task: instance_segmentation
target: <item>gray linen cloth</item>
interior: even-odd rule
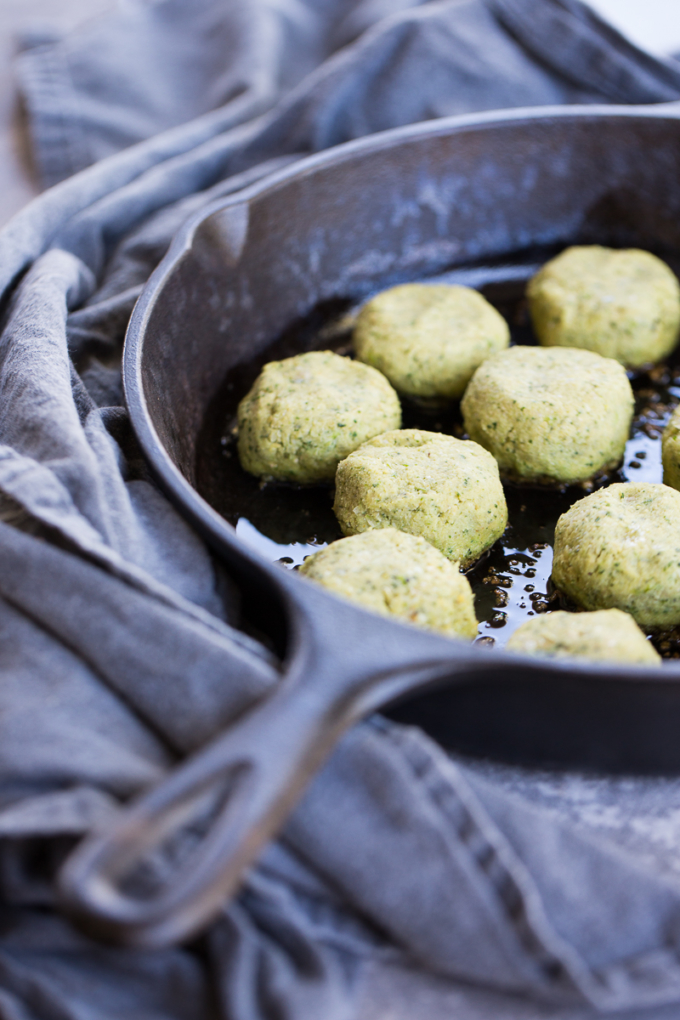
[[[239,630],[238,594],[225,571],[152,485],[122,406],[119,361],[126,320],[141,288],[187,214],[304,154],[398,124],[476,110],[564,102],[654,103],[680,99],[680,66],[642,54],[576,0],[130,0],[69,38],[34,45],[20,58],[19,71],[41,173],[52,187],[0,233],[0,285],[4,298],[0,352],[0,785],[0,1016],[5,1020],[167,1020],[438,1019],[585,1020],[603,1012],[644,1020],[680,1017],[680,783],[545,775],[454,760],[422,733],[376,717],[348,733],[286,826],[207,935],[188,948],[142,953],[100,946],[72,929],[54,906],[53,873],[74,841],[274,687],[279,674],[267,651]]]

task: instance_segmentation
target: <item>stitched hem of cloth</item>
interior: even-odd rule
[[[578,0],[486,0],[492,11],[501,23],[533,56],[571,82],[581,87],[589,86],[611,101],[629,104],[643,104],[673,101],[680,97],[680,68],[673,67],[672,63],[658,59],[638,48]]]
[[[425,793],[455,831],[459,845],[465,846],[496,895],[498,905],[541,987],[532,990],[555,999],[577,989],[585,999],[599,1010],[610,1011],[668,1005],[680,1000],[680,960],[673,946],[666,944],[600,968],[591,968],[578,951],[554,931],[545,912],[540,895],[529,874],[465,781],[454,785],[423,747],[420,732],[373,717],[372,721],[399,747]],[[445,759],[458,776],[459,770]]]
[[[30,118],[33,149],[42,184],[46,187],[52,186],[88,166],[92,161],[78,113],[78,97],[71,81],[68,65],[58,46],[50,44],[30,49],[19,56],[16,63],[19,86]]]

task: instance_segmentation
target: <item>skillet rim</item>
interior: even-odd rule
[[[135,304],[126,331],[122,361],[123,394],[132,427],[152,474],[175,507],[218,553],[224,554],[225,548],[247,562],[255,573],[264,574],[280,595],[285,609],[290,594],[289,586],[310,585],[310,581],[279,568],[238,538],[235,528],[215,510],[187,480],[169,456],[155,428],[145,396],[142,362],[146,326],[168,278],[192,247],[194,236],[200,225],[213,214],[232,207],[248,206],[251,202],[284,186],[291,180],[311,175],[319,168],[342,164],[357,154],[388,149],[415,138],[450,136],[501,125],[546,120],[572,120],[631,119],[680,121],[680,103],[633,106],[606,104],[523,107],[451,116],[389,129],[341,144],[301,158],[236,193],[217,199],[189,217],[174,237],[163,259],[151,274]],[[680,661],[664,660],[661,668],[571,659],[553,659],[506,652],[504,648],[490,651],[449,638],[468,654],[470,672],[488,673],[491,667],[540,668],[578,678],[582,673],[603,680],[671,684],[680,682]],[[368,610],[355,606],[357,610],[371,615]]]

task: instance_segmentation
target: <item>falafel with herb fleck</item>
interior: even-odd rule
[[[540,615],[526,621],[512,634],[505,646],[507,650],[541,657],[558,658],[568,658],[636,664],[659,665],[661,658],[630,615],[618,609],[613,608],[589,612],[575,613],[560,611]]]
[[[572,505],[559,519],[556,526],[552,578],[555,585],[581,607],[589,610],[617,608],[629,613],[640,625],[651,628],[673,627],[680,623],[680,492],[664,484],[644,483],[616,483],[597,491]]]
[[[351,535],[377,528],[395,528],[410,534],[423,537],[451,560],[461,562],[465,568],[473,562],[501,536],[507,524],[507,507],[497,465],[492,456],[478,444],[447,435],[414,429],[387,432],[367,442],[340,463],[337,471],[334,510],[344,534]]]
[[[238,453],[243,469],[258,477],[302,484],[332,482],[338,463],[365,441],[385,431],[399,428],[401,424],[401,409],[398,396],[386,378],[375,369],[329,351],[314,351],[267,364],[238,408]]]
[[[584,350],[515,346],[490,358],[475,372],[462,401],[465,427],[471,439],[493,453],[503,474],[517,482],[570,483],[589,479],[598,472],[611,469],[621,461],[630,430],[634,407],[633,392],[625,371],[618,362]]]
[[[527,293],[534,329],[542,345],[583,348],[617,360],[626,367],[637,368],[663,359],[675,347],[680,329],[680,284],[667,264],[649,252],[637,249],[616,250],[596,245],[570,247],[544,265],[528,284]]]
[[[473,594],[468,580],[460,571],[457,563],[452,563],[424,539],[401,532],[393,528],[384,528],[342,539],[307,558],[300,568],[301,573],[336,594],[381,615],[394,617],[404,622],[450,636],[472,640],[477,632]]]
[[[663,483],[677,490],[680,490],[680,405],[673,413],[662,434],[662,449]]]
[[[380,293],[366,303],[357,317],[354,333],[354,346],[358,359],[375,367],[387,377],[398,392],[421,402],[445,403],[461,397],[474,371],[488,356],[510,345],[510,333],[506,321],[481,294],[471,288],[455,285],[410,283],[394,287]]]

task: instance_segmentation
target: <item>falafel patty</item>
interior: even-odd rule
[[[333,592],[374,612],[450,636],[472,640],[477,632],[473,595],[469,582],[458,567],[422,538],[403,533],[393,528],[384,528],[342,539],[307,558],[299,570],[302,574]]]
[[[462,402],[465,427],[471,438],[491,452],[505,475],[518,481],[570,483],[588,479],[600,471],[612,468],[621,461],[629,434],[634,408],[633,392],[625,371],[618,362],[584,350],[515,346],[488,359],[474,374]]]
[[[558,611],[537,616],[526,621],[512,634],[505,647],[509,651],[552,658],[573,658],[591,660],[656,665],[661,662],[661,658],[630,615],[618,609],[613,608],[593,612],[573,613]]]
[[[474,442],[459,440],[451,436],[414,429],[387,432],[364,444],[339,464],[336,476],[335,514],[345,535],[352,535],[374,529],[394,527],[407,533],[423,537],[448,558],[468,566],[498,539],[507,526],[507,508],[496,462],[488,452]]]
[[[267,364],[238,408],[238,452],[242,467],[255,476],[303,484],[331,482],[339,462],[368,439],[388,430],[398,429],[401,424],[401,409],[398,396],[386,378],[375,369],[329,351],[314,351]]]
[[[680,624],[680,492],[666,485],[649,483],[618,483],[599,490],[575,503],[558,521],[556,527],[552,577],[556,586],[583,608],[591,610],[617,608],[629,613],[640,625],[651,628],[670,627]]]
[[[547,263],[529,282],[527,293],[534,329],[541,345],[583,348],[617,360],[626,367],[634,368],[663,359],[675,346],[680,328],[680,286],[674,273],[664,262],[649,252],[636,249],[617,250],[594,245],[571,247]]]
[[[366,303],[358,315],[354,333],[354,348],[359,359],[381,371],[399,392],[417,400],[429,402],[446,402],[460,397],[475,370],[488,356],[510,345],[510,334],[506,321],[481,294],[471,288],[455,285],[416,284],[399,285],[382,292]]]
[[[677,490],[680,490],[680,405],[673,413],[662,434],[662,449],[663,483]]]

